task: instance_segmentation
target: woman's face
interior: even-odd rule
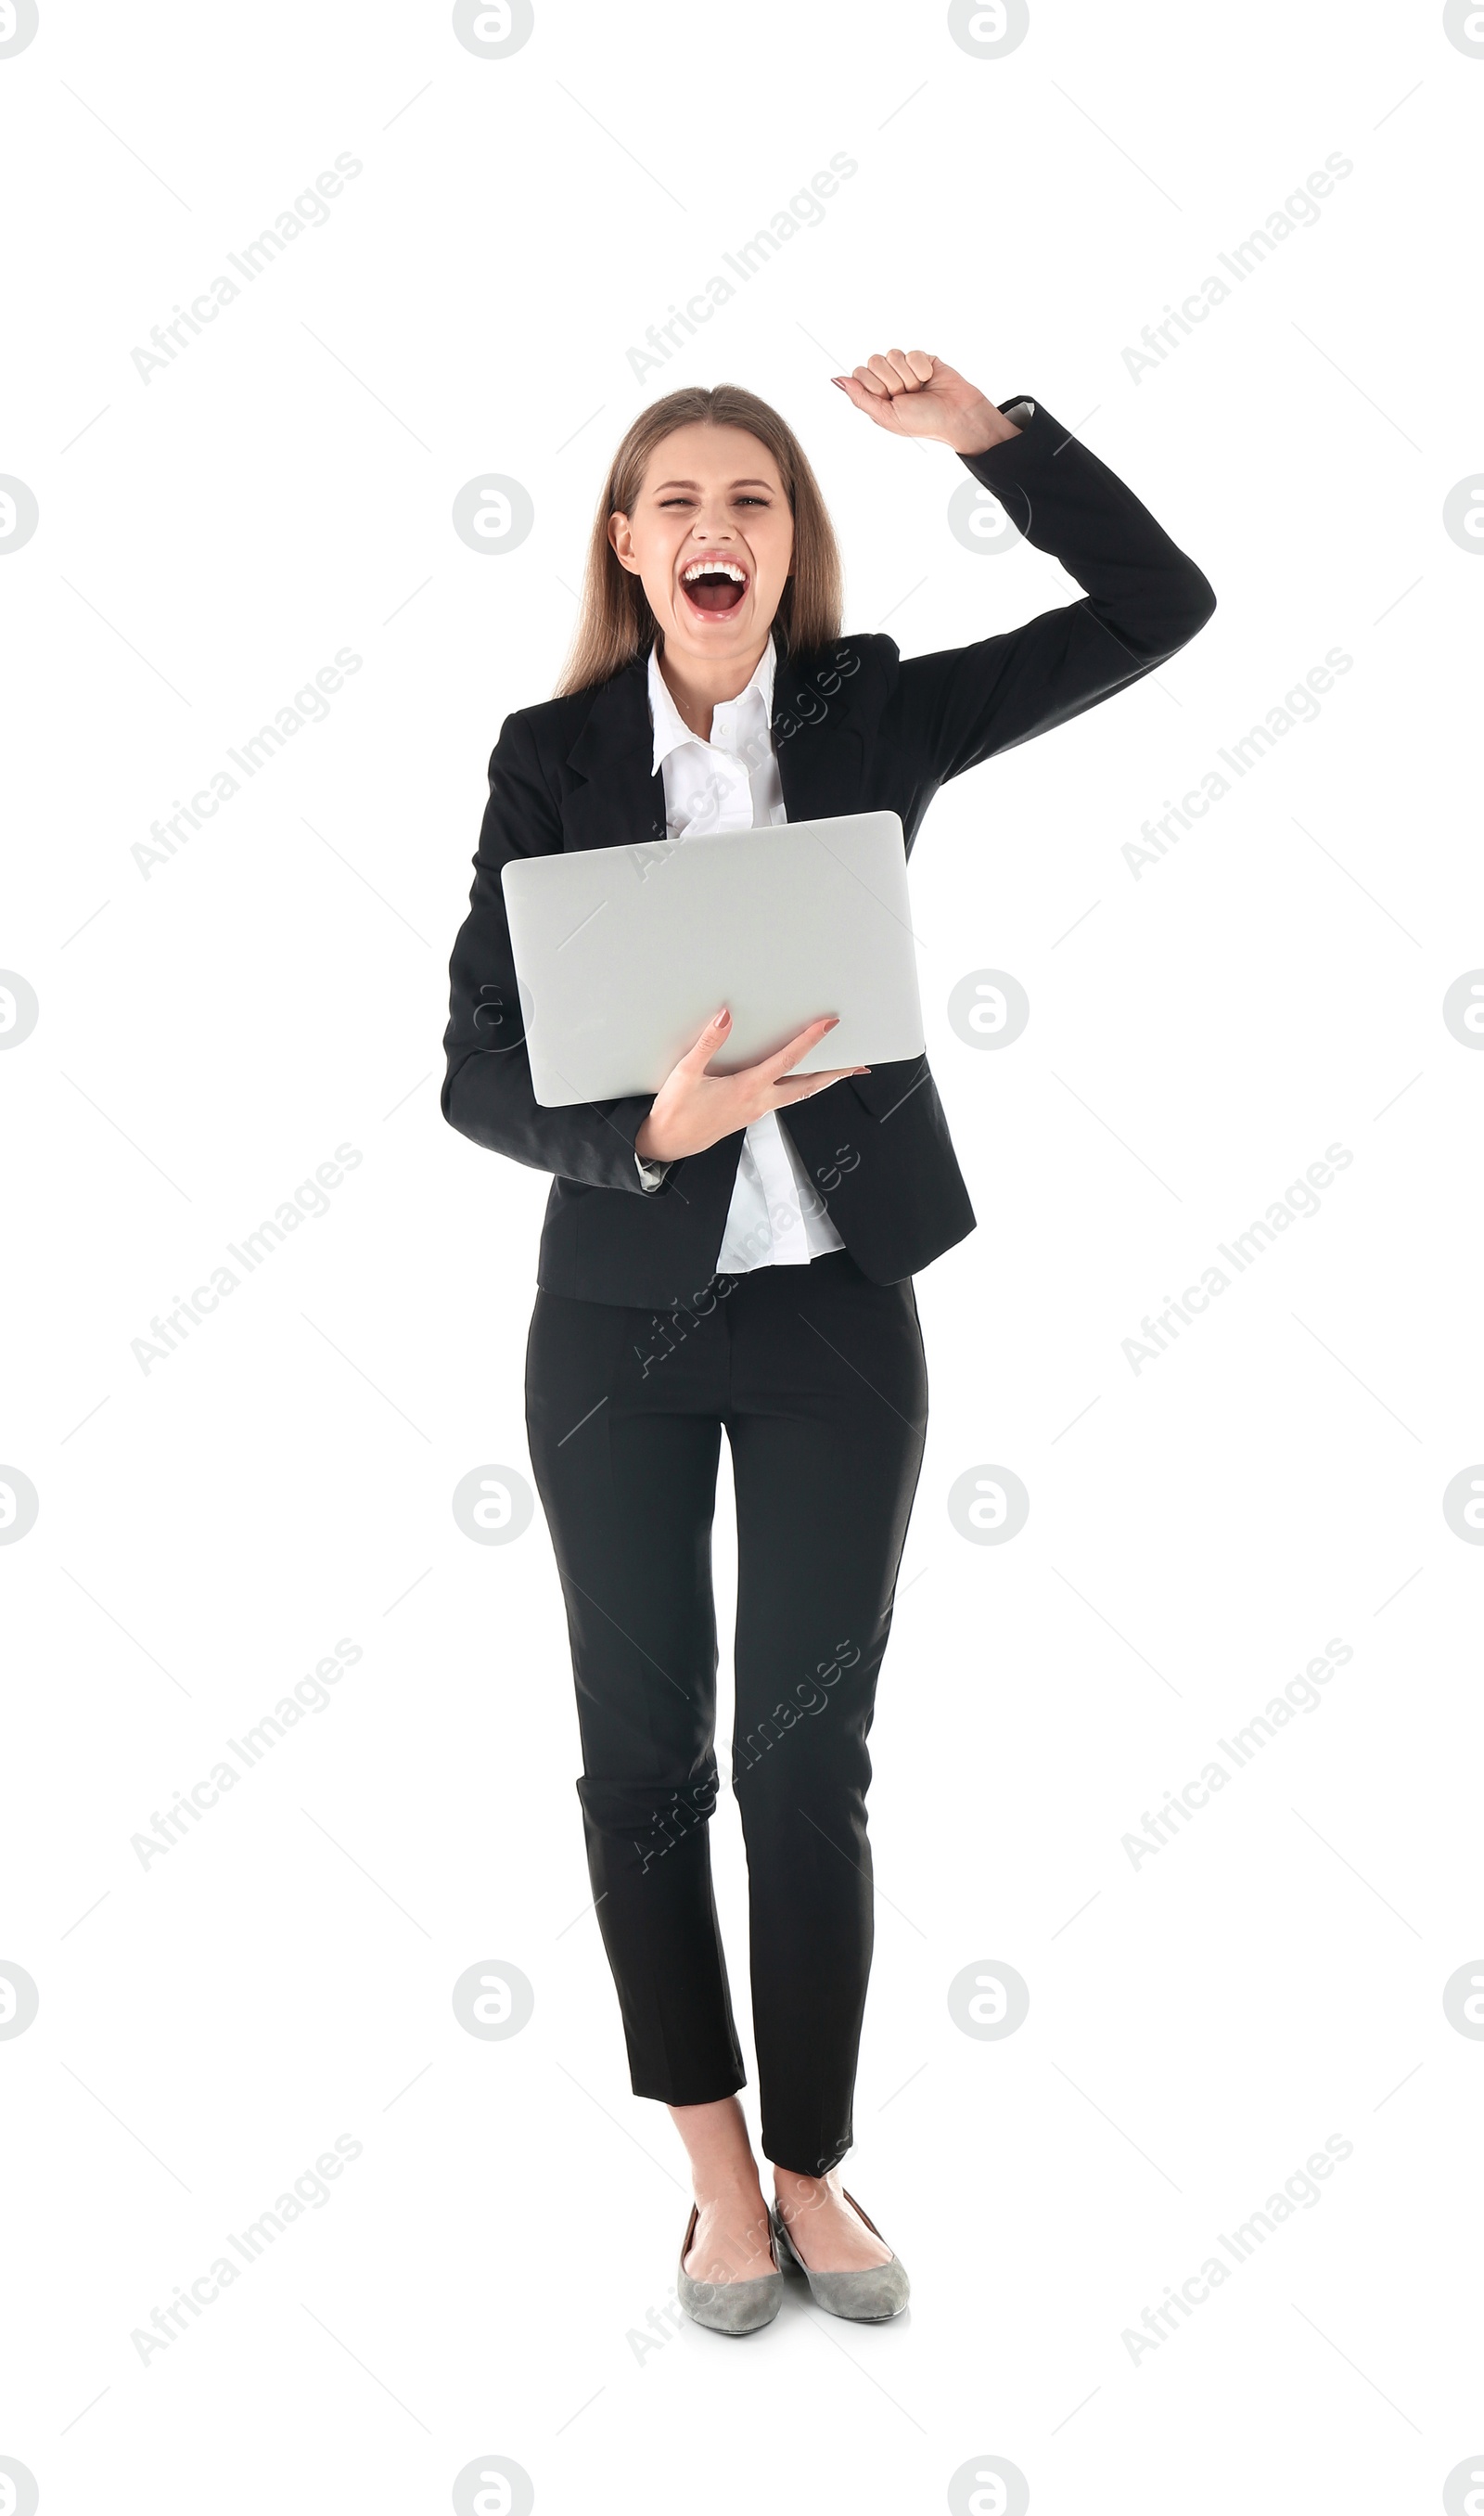
[[[671,433],[653,449],[633,514],[610,517],[608,534],[623,566],[639,575],[668,651],[693,661],[739,661],[761,653],[793,564],[793,517],[775,462],[765,446],[746,430],[696,423]]]

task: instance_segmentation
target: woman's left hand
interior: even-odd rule
[[[851,376],[832,379],[875,424],[899,436],[925,438],[945,443],[961,454],[978,453],[1020,433],[979,390],[942,360],[921,351],[909,353],[894,348],[855,368]]]

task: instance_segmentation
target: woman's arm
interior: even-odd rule
[[[534,1099],[501,878],[504,865],[515,858],[560,851],[560,821],[540,772],[528,731],[518,714],[507,718],[489,765],[489,794],[475,859],[470,910],[454,944],[450,967],[450,1019],[443,1042],[448,1065],[440,1104],[449,1122],[476,1143],[537,1169],[592,1186],[622,1189],[640,1195],[666,1193],[645,1188],[636,1158],[634,1137],[652,1105],[652,1095],[554,1109],[541,1108]]]
[[[1053,555],[1085,590],[1084,600],[1042,614],[1021,627],[962,648],[900,661],[898,683],[882,728],[939,782],[1087,710],[1148,673],[1195,635],[1216,607],[1210,583],[1126,485],[1037,402],[1014,428],[957,373],[925,354],[893,353],[856,371],[846,387],[857,406],[892,433],[929,437],[951,446],[1033,545]],[[991,441],[983,414],[991,409],[1002,433]]]

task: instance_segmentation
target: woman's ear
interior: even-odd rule
[[[639,573],[639,564],[632,552],[632,532],[628,517],[621,512],[616,512],[608,519],[607,531],[609,540],[621,565],[630,572]]]

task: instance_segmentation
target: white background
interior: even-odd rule
[[[1444,498],[1482,462],[1470,347],[1482,60],[1448,39],[1440,9],[1037,5],[1018,48],[975,59],[936,8],[545,4],[518,51],[478,59],[441,9],[43,5],[36,39],[0,63],[12,360],[0,466],[34,492],[40,526],[0,567],[10,798],[2,962],[37,991],[36,1028],[4,1059],[10,1348],[0,1453],[39,1493],[37,1525],[0,1556],[7,1617],[1,1954],[39,1986],[36,2023],[0,2046],[8,2211],[1,2450],[36,2477],[42,2509],[438,2509],[478,2457],[518,2463],[539,2508],[940,2509],[963,2467],[1007,2458],[1050,2511],[1441,2508],[1446,2475],[1479,2458],[1480,2046],[1444,2017],[1443,1984],[1480,1954],[1477,1550],[1445,1524],[1443,1489],[1484,1452],[1477,1318],[1479,1058],[1444,1027],[1443,991],[1484,957],[1474,795],[1479,563],[1443,529]],[[470,1543],[449,1505],[471,1467],[527,1468],[519,1389],[545,1180],[472,1147],[438,1113],[447,970],[501,720],[553,689],[603,467],[634,411],[680,381],[747,383],[802,432],[846,550],[847,622],[920,652],[1006,628],[1076,591],[1049,558],[966,551],[944,520],[962,466],[869,428],[827,378],[892,344],[941,354],[998,399],[1029,393],[1111,465],[1213,580],[1220,608],[1192,647],[1131,692],[944,791],[912,865],[930,1052],[980,1226],[919,1280],[934,1413],[873,1738],[879,1940],[847,2179],[912,2272],[911,2314],[873,2331],[799,2304],[745,2349],[663,2320],[689,2196],[664,2110],[634,2098],[583,1864],[570,1668],[544,1522],[508,1546]],[[130,851],[344,647],[364,659],[329,710],[147,879]],[[345,1636],[364,1654],[330,1699],[147,1870],[130,1843]],[[314,229],[146,384],[130,356],[342,153],[363,168]],[[640,383],[627,354],[841,150],[859,170],[685,350]],[[1335,1637],[1354,1657],[1179,1836],[1135,1868],[1122,1841]],[[1135,877],[1122,851],[1336,646],[1353,668],[1178,847]],[[363,2152],[306,2217],[147,2366],[130,2339],[344,2133]],[[1351,1164],[1178,1342],[1135,1373],[1122,1345],[1336,1142]],[[345,1143],[360,1166],[176,1352],[143,1371],[131,1345]],[[1354,170],[1197,331],[1135,382],[1123,355],[1337,150]],[[1226,2285],[1136,2362],[1123,2336],[1335,2134],[1353,2154]],[[484,466],[526,485],[536,524],[518,551],[477,556],[451,529],[453,498]],[[1013,1047],[983,1054],[948,1027],[950,988],[982,967],[1019,978],[1032,1019]],[[1012,1468],[1032,1504],[1012,1543],[969,1544],[946,1516],[953,1480],[983,1462]],[[1005,2041],[961,2033],[946,1992],[965,1966],[1004,1961],[1026,1979],[1029,2018]],[[485,1958],[529,1977],[535,2015],[505,2042],[464,2032],[451,1987]],[[744,1871],[729,1798],[713,1840],[745,2033]]]

